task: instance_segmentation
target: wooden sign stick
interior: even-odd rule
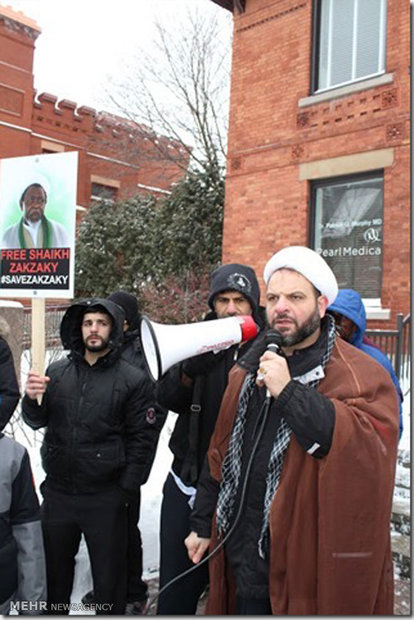
[[[41,375],[43,375],[45,371],[45,298],[32,298],[32,315],[31,332],[32,354],[32,368]],[[41,405],[43,395],[39,394],[37,397],[38,404]]]

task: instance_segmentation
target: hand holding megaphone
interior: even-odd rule
[[[228,348],[233,345],[252,339],[257,335],[259,329],[252,317],[247,315],[180,325],[163,325],[151,321],[144,315],[141,320],[140,329],[141,343],[145,359],[151,377],[155,382],[173,365],[185,359],[213,351],[218,351]]]
[[[184,374],[191,379],[193,379],[197,376],[206,374],[215,367],[222,356],[224,349],[216,351],[194,356],[184,360],[181,367]]]

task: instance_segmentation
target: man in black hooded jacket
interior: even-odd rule
[[[22,408],[24,421],[35,429],[47,427],[41,452],[46,478],[43,485],[42,523],[45,543],[48,585],[48,608],[50,613],[68,613],[73,582],[75,558],[83,532],[91,562],[97,613],[122,615],[125,611],[126,597],[127,505],[134,497],[146,474],[148,461],[153,458],[155,427],[148,421],[154,406],[152,390],[143,372],[120,356],[123,334],[124,313],[118,305],[106,299],[90,299],[73,304],[64,315],[61,325],[61,337],[64,348],[70,350],[68,357],[51,364],[44,377],[33,371],[29,372]],[[43,395],[40,406],[37,401],[39,395]]]
[[[143,554],[141,533],[138,526],[140,511],[140,504],[141,496],[140,489],[137,489],[134,499],[129,502],[128,511],[127,589],[127,601],[125,615],[141,615],[145,612],[148,598],[148,587],[142,577],[143,569]],[[124,339],[121,349],[121,356],[126,360],[144,371],[151,389],[155,389],[155,385],[149,375],[142,350],[139,334],[139,327],[140,315],[137,298],[133,295],[123,290],[119,290],[109,295],[108,299],[121,307],[126,315],[123,326],[124,332]],[[153,455],[155,459],[156,447],[159,435],[167,415],[168,411],[156,403],[154,410],[148,412],[148,422],[153,424],[158,432],[154,433],[154,446]],[[83,604],[95,605],[94,591],[90,590],[82,598]],[[148,479],[152,465],[153,459],[148,459],[147,464],[147,469],[140,484],[145,484]]]
[[[228,373],[236,361],[252,345],[250,341],[216,353],[207,353],[189,359],[172,367],[157,384],[156,396],[159,403],[179,414],[169,444],[174,457],[171,469],[164,485],[161,513],[160,554],[160,588],[164,587],[170,580],[192,566],[187,554],[184,541],[190,530],[189,520],[195,497],[197,481],[200,475],[227,382]],[[258,325],[263,325],[263,317],[259,304],[260,290],[254,270],[244,264],[233,263],[221,266],[212,273],[208,303],[211,310],[204,320],[211,320],[241,315],[252,315]],[[161,615],[182,615],[195,614],[198,601],[208,582],[208,568],[205,564],[189,575],[179,580],[160,594],[157,613]]]

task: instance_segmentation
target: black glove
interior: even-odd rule
[[[192,379],[193,379],[197,376],[206,374],[213,369],[223,356],[225,352],[220,351],[216,353],[211,352],[203,354],[190,358],[186,360],[182,363],[182,372]]]

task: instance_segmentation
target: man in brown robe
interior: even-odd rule
[[[221,545],[210,561],[210,593],[206,611],[210,614],[344,615],[393,614],[393,572],[390,539],[390,521],[398,437],[398,400],[389,374],[374,360],[336,336],[332,318],[325,314],[327,306],[334,301],[338,289],[334,273],[317,253],[305,247],[292,246],[278,252],[268,262],[265,269],[267,321],[270,329],[278,335],[281,349],[277,354],[268,346],[269,338],[265,332],[232,370],[208,453],[208,461],[198,485],[195,507],[191,520],[192,532],[186,540],[190,558],[198,564],[210,545],[210,551]]]

